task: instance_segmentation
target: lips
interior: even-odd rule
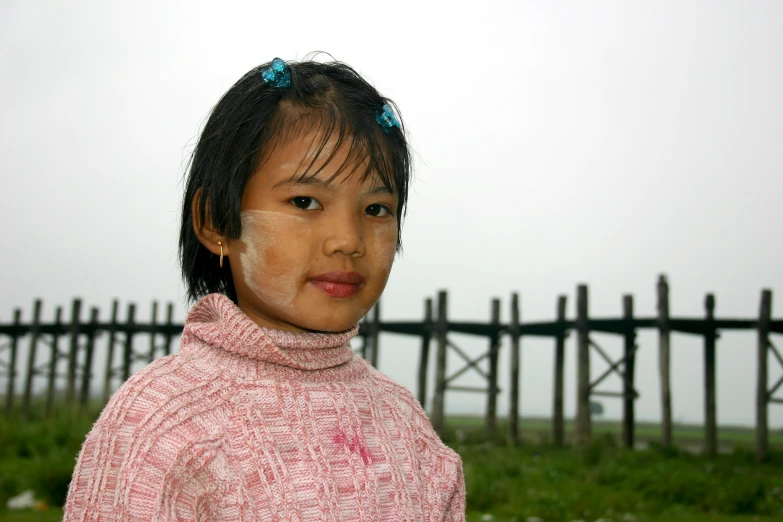
[[[365,284],[365,279],[360,273],[352,272],[333,271],[312,277],[309,281],[313,285],[331,296],[342,298],[349,297],[357,293],[361,287]]]

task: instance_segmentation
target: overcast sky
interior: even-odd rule
[[[568,317],[574,317],[576,284],[589,283],[591,316],[620,316],[622,294],[635,294],[637,315],[655,315],[655,283],[659,272],[669,275],[673,316],[703,316],[704,294],[715,292],[718,317],[756,318],[762,288],[773,289],[773,313],[779,318],[783,307],[782,175],[783,119],[783,3],[774,1],[652,1],[312,2],[71,2],[6,0],[0,4],[0,215],[3,225],[0,283],[0,322],[7,323],[18,305],[29,319],[34,297],[45,299],[45,319],[77,295],[107,315],[111,298],[137,302],[145,319],[152,299],[175,301],[180,319],[187,309],[177,267],[176,250],[183,168],[205,118],[222,93],[247,70],[276,56],[292,61],[320,49],[351,65],[400,106],[415,148],[417,175],[403,232],[404,256],[398,258],[382,301],[384,319],[420,319],[425,297],[449,288],[452,319],[486,321],[492,296],[502,297],[505,322],[512,290],[522,293],[523,320],[553,320],[557,295],[569,294]],[[755,333],[725,333],[718,345],[718,422],[754,423]],[[702,340],[677,334],[673,338],[673,411],[676,420],[703,421]],[[522,415],[549,415],[552,398],[552,341],[523,341]],[[659,419],[656,334],[640,334],[638,417]],[[380,368],[410,387],[415,381],[416,340],[383,335]],[[483,398],[454,392],[447,396],[448,411],[482,411]],[[567,413],[575,408],[574,345],[568,344]],[[619,355],[622,340],[599,335],[594,338],[607,350]],[[456,342],[477,355],[487,343],[455,335]],[[783,426],[783,406],[770,405],[772,425]],[[620,401],[606,399],[607,416],[620,416]],[[783,371],[770,359],[770,383]],[[594,357],[594,376],[604,369]],[[620,389],[617,378],[603,389]],[[460,383],[479,384],[469,376]]]

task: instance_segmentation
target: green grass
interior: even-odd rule
[[[643,517],[637,522],[780,522],[780,517],[749,515],[744,516],[716,515],[693,513],[680,513],[675,515],[669,514],[659,516]],[[48,509],[50,510],[35,512],[31,511],[17,512],[0,511],[0,521],[9,522],[61,522],[63,515],[63,511],[59,509]],[[468,522],[483,522],[484,513],[469,512],[467,518]],[[526,518],[516,517],[519,522],[526,522]],[[503,522],[501,518],[493,518],[493,522]],[[617,521],[622,522],[622,518]]]
[[[24,511],[12,512],[0,510],[0,521],[7,522],[60,522],[63,517],[63,511],[60,509],[48,509],[45,511]]]
[[[523,443],[517,447],[484,443],[482,420],[477,417],[452,417],[443,439],[462,455],[468,494],[468,520],[502,522],[535,520],[560,521],[609,519],[615,522],[770,522],[783,519],[783,451],[783,435],[770,433],[771,460],[759,465],[751,452],[753,431],[740,428],[720,429],[721,444],[732,451],[712,460],[676,448],[663,450],[656,443],[660,430],[656,425],[637,425],[638,439],[651,441],[647,451],[631,451],[620,448],[617,442],[619,423],[599,422],[594,423],[595,442],[586,449],[554,448],[549,444],[550,422],[545,419],[526,419],[522,424]],[[97,414],[97,409],[84,414],[60,408],[52,420],[35,419],[26,423],[0,417],[0,521],[54,521],[62,518],[61,506],[65,498],[76,455]],[[5,508],[6,499],[30,488],[50,507],[43,511],[8,512]],[[678,426],[675,430],[675,442],[687,445],[702,440],[701,428]]]
[[[533,516],[546,521],[611,519],[616,521],[691,520],[710,520],[709,516],[721,515],[732,521],[755,516],[783,519],[783,461],[778,454],[767,464],[756,464],[754,455],[744,450],[711,460],[676,450],[630,451],[617,447],[614,437],[603,436],[584,450],[554,448],[542,446],[525,446],[513,448],[483,444],[455,445],[463,458],[471,520],[480,520],[480,515],[489,514],[497,521],[524,521]]]
[[[754,516],[735,516],[713,515],[685,514],[681,514],[675,516],[669,515],[658,517],[645,518],[643,522],[780,522],[780,519],[776,517]],[[61,522],[63,515],[62,510],[56,509],[40,512],[16,512],[18,513],[0,511],[0,521],[7,522]],[[482,514],[478,514],[470,513],[467,518],[468,522],[483,522]],[[501,520],[492,518],[494,522],[502,522]],[[525,519],[517,518],[521,522],[525,522]]]
[[[63,506],[77,454],[98,413],[97,406],[85,412],[59,405],[51,419],[40,418],[40,409],[34,410],[32,419],[22,422],[17,411],[10,417],[0,416],[0,520],[54,520],[53,516],[62,518],[62,512],[57,509],[48,509],[42,512],[9,513],[5,508],[8,499],[28,489],[35,491],[37,499],[52,507]]]

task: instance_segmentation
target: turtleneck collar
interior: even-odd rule
[[[183,334],[193,336],[212,346],[256,360],[297,370],[323,370],[346,364],[353,359],[353,352],[349,341],[358,333],[358,326],[344,332],[330,333],[290,332],[259,327],[227,297],[221,294],[209,294],[200,300],[188,314]]]

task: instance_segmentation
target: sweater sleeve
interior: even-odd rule
[[[221,394],[214,382],[199,386],[192,382],[189,390],[172,366],[162,358],[129,379],[111,399],[88,435],[77,459],[64,510],[64,522],[146,521],[155,520],[160,522],[178,519],[184,509],[196,505],[203,495],[193,489],[194,485],[207,491],[213,483],[203,473],[220,449],[222,439],[219,432],[219,423],[199,421],[203,407],[195,397],[208,397]]]
[[[452,495],[444,513],[444,522],[465,522],[466,518],[466,491],[463,471],[461,466],[460,466]]]
[[[127,490],[133,487],[134,476],[138,476],[140,471],[145,478],[144,459],[137,458],[139,436],[145,425],[145,394],[134,385],[140,380],[132,377],[112,398],[89,433],[79,453],[67,497],[64,512],[64,522],[75,522],[119,520],[127,501]],[[155,500],[151,497],[136,508],[149,505]],[[153,489],[157,484],[149,484]],[[150,510],[148,519],[152,518]]]
[[[466,522],[466,491],[462,459],[455,451],[444,444],[434,430],[426,414],[409,390],[374,370],[378,385],[387,387],[387,396],[396,398],[394,405],[401,410],[400,417],[407,420],[406,425],[416,443],[421,461],[421,466],[418,471],[422,475],[423,487],[423,494],[427,508],[426,520],[434,522]]]

